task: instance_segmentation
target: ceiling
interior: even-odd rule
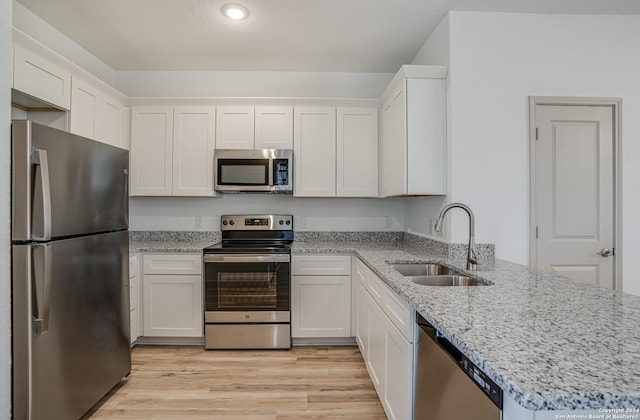
[[[16,0],[116,70],[196,70],[374,72],[393,73],[403,64],[409,63],[448,10],[489,11],[560,14],[640,14],[640,1],[636,0],[54,0]],[[242,4],[249,9],[250,16],[244,21],[232,21],[220,15],[221,6],[230,2]]]

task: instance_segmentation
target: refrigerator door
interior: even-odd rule
[[[46,241],[50,239],[127,229],[128,225],[128,175],[129,153],[125,150],[25,120],[12,122],[12,193],[13,230],[12,236],[13,242],[34,241]]]
[[[49,420],[78,419],[123,378],[130,372],[131,364],[129,336],[128,231],[121,231],[56,241],[47,243],[13,246],[13,289],[14,419]]]

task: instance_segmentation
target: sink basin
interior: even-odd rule
[[[444,275],[455,276],[460,276],[461,274],[447,267],[434,263],[410,263],[406,264],[393,264],[392,267],[401,274],[405,276],[440,276]]]
[[[485,286],[486,284],[477,280],[477,279],[461,275],[421,275],[419,276],[407,276],[407,279],[412,282],[417,284],[429,286]]]

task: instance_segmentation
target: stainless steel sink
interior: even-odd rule
[[[407,279],[412,282],[417,284],[429,286],[484,286],[486,284],[476,279],[462,275],[424,275],[420,276],[407,276]]]
[[[391,266],[410,281],[417,284],[429,286],[483,286],[488,284],[475,278],[469,277],[445,266],[435,263],[398,263]]]
[[[393,264],[392,267],[401,274],[405,276],[430,276],[453,275],[461,275],[461,274],[447,267],[434,263],[409,263],[407,264]]]

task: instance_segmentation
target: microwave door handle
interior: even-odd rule
[[[51,216],[51,191],[47,151],[39,149],[34,149],[32,153],[31,160],[32,164],[38,166],[39,180],[36,180],[36,195],[37,193],[39,184],[40,193],[37,198],[40,202],[40,207],[36,209],[36,206],[32,209],[33,213],[33,230],[39,230],[38,234],[32,231],[32,239],[35,241],[49,241],[51,238],[51,227],[52,223]]]
[[[269,159],[268,162],[268,186],[273,186],[274,184],[274,159]]]

